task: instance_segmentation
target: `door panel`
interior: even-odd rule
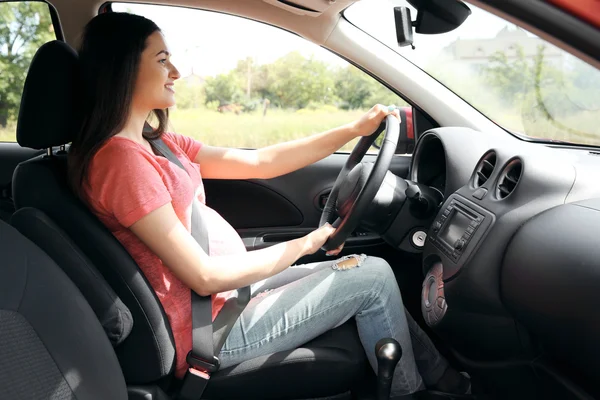
[[[204,184],[207,191],[208,204],[220,212],[229,223],[237,229],[257,227],[296,226],[303,222],[303,216],[299,209],[288,199],[264,184],[255,181],[225,180],[205,180]],[[259,209],[268,211],[255,214]],[[259,203],[259,207],[255,208],[255,203]]]
[[[349,154],[334,154],[314,164],[284,176],[268,180],[235,181],[209,180],[204,181],[207,197],[207,204],[218,212],[236,228],[242,237],[248,249],[257,249],[303,236],[317,227],[321,214],[321,206],[322,196],[328,194]],[[378,237],[367,233],[357,232],[346,243],[346,248],[357,251],[362,248],[383,243]],[[410,161],[410,156],[394,156],[390,170],[398,176],[407,177]],[[365,155],[365,161],[375,161],[375,155]]]
[[[204,180],[207,196],[207,204],[217,211],[237,229],[248,249],[258,249],[305,235],[317,227],[321,213],[316,200],[324,190],[330,189],[349,154],[335,154],[303,169],[275,179],[245,181],[247,185],[238,184],[243,181],[224,181]],[[383,258],[389,262],[396,275],[406,306],[417,320],[422,321],[420,314],[420,290],[423,277],[420,266],[420,255],[401,252],[388,245],[377,236],[368,235],[349,237],[340,256],[361,253]],[[406,178],[409,171],[411,156],[395,156],[390,169],[394,174]],[[303,257],[295,262],[299,264],[329,260],[322,250],[314,254]],[[365,161],[375,161],[375,155],[365,155]],[[290,203],[294,209],[286,216],[284,210],[290,209]],[[296,212],[300,213],[301,219],[296,218]]]
[[[3,142],[0,145],[0,219],[7,221],[14,211],[14,205],[12,199],[12,178],[14,170],[19,163],[26,160],[44,153],[44,151],[24,148],[15,143]]]

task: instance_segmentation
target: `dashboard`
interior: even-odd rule
[[[438,189],[441,193],[445,193],[446,179],[446,157],[442,141],[435,135],[428,135],[423,138],[417,152],[415,152],[415,157],[416,161],[413,165],[413,175],[412,180],[419,183]]]
[[[597,289],[600,285],[600,186],[597,176],[600,169],[600,154],[585,148],[561,148],[517,139],[508,134],[501,138],[464,128],[437,128],[423,133],[416,145],[409,178],[414,182],[433,187],[445,195],[428,232],[423,251],[423,270],[424,276],[421,307],[424,319],[462,358],[478,362],[526,359],[536,353],[537,345],[547,346],[552,356],[576,369],[580,378],[592,382],[598,378],[600,349],[595,340],[600,334],[600,315],[590,305],[600,301]],[[583,331],[573,326],[587,327]]]

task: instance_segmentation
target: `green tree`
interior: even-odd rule
[[[532,63],[528,61],[521,46],[516,46],[516,58],[510,59],[505,52],[499,51],[490,56],[488,64],[482,67],[481,71],[486,80],[500,95],[510,103],[516,98],[521,101],[533,88],[534,80],[534,71]]]
[[[408,104],[400,97],[385,86],[380,83],[373,78],[369,77],[372,87],[370,95],[366,100],[364,104],[364,108],[369,108],[376,104],[403,106],[408,106]]]
[[[600,111],[600,71],[588,64],[578,59],[571,57],[572,71],[572,75],[573,91],[569,95],[573,102],[577,104],[581,109],[589,111]]]
[[[239,60],[234,71],[237,77],[237,81],[240,85],[240,90],[244,94],[236,98],[236,102],[242,105],[244,112],[251,112],[257,110],[264,100],[262,99],[274,97],[268,91],[269,80],[268,82],[268,73],[270,65],[258,65],[253,58],[249,57],[245,59]]]
[[[205,87],[205,103],[217,102],[222,105],[234,102],[242,96],[242,91],[240,88],[239,78],[234,71],[231,71],[227,74],[220,74],[215,77],[210,77],[206,80]]]
[[[41,2],[9,2],[0,4],[0,127],[5,127],[9,119],[15,118],[19,105],[22,91],[28,67],[36,50],[44,43],[55,38],[51,21],[48,5]]]
[[[594,78],[584,66],[570,65],[567,59],[562,59],[560,65],[548,60],[546,56],[546,45],[539,45],[533,57],[526,57],[521,47],[517,48],[517,56],[511,60],[503,52],[498,52],[490,58],[490,63],[482,69],[482,75],[487,85],[491,87],[506,106],[520,111],[521,122],[524,130],[529,135],[577,142],[584,141],[597,140],[597,134],[592,132],[594,128],[589,122],[592,113],[597,102],[596,91],[587,89],[594,84]]]
[[[401,98],[382,84],[364,72],[351,65],[337,71],[335,84],[336,94],[341,102],[341,108],[346,109],[350,109],[369,108],[378,103],[383,104],[408,105]]]
[[[203,83],[200,78],[193,76],[185,78],[175,81],[175,93],[178,108],[183,109],[195,109],[200,107],[206,103]]]
[[[297,52],[292,52],[274,62],[268,70],[268,86],[265,90],[274,97],[270,100],[282,107],[291,108],[304,108],[311,102],[326,103],[331,104],[337,100],[334,88],[335,84],[333,74],[326,63],[310,58],[306,58]]]
[[[347,109],[367,108],[377,103],[402,105],[406,104],[401,98],[370,76],[353,66],[334,70],[327,63],[312,58],[307,58],[298,52],[291,52],[270,64],[259,65],[250,57],[238,61],[237,66],[228,73],[207,79],[205,88],[206,96],[206,103],[218,102],[222,104],[233,102],[242,104],[244,111],[253,111],[267,99],[275,106],[300,109],[308,107],[318,109],[325,104],[338,106],[341,102],[341,107]]]
[[[274,64],[266,64],[260,65],[254,64],[252,71],[252,88],[250,97],[245,100],[252,105],[255,110],[267,99],[275,106],[281,106],[281,102],[275,92],[277,88],[275,85],[276,75],[274,69]]]
[[[257,67],[254,59],[250,57],[245,58],[247,59],[239,60],[235,69],[235,73],[238,77],[238,81],[243,85],[243,90],[248,98],[252,97],[253,93],[255,92],[253,87],[254,81],[254,77],[256,74]]]
[[[372,83],[373,79],[357,68],[351,65],[347,66],[347,67],[340,69],[336,75],[336,79],[335,84],[336,94],[340,99],[342,103],[340,108],[347,109],[356,109],[365,107],[366,100],[368,99],[372,92],[373,87]]]
[[[585,104],[589,93],[584,88],[583,92],[577,87],[576,78],[577,70],[559,70],[548,65],[545,61],[544,47],[540,46],[536,54],[533,65],[533,90],[528,96],[522,111],[524,125],[528,125],[534,133],[536,128],[543,127],[540,135],[549,136],[563,140],[582,141],[597,140],[597,128],[593,127],[585,122],[589,104]],[[555,132],[548,135],[551,130]]]
[[[485,80],[500,96],[508,104],[527,104],[527,106],[537,106],[534,104],[528,104],[532,101],[544,101],[548,105],[553,104],[560,108],[569,107],[564,101],[566,92],[572,89],[571,80],[558,68],[546,60],[545,53],[546,45],[539,45],[533,58],[527,58],[521,46],[517,46],[516,57],[510,58],[503,52],[497,52],[490,57],[489,64],[482,68],[482,73]]]

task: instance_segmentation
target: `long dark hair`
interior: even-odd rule
[[[74,192],[85,201],[84,187],[87,183],[90,162],[96,153],[107,140],[122,130],[130,114],[135,82],[137,77],[141,56],[149,36],[160,29],[153,21],[133,14],[111,12],[97,15],[86,25],[79,50],[81,89],[81,98],[80,111],[82,118],[80,128],[76,133],[69,152],[69,181]],[[153,139],[161,136],[168,124],[168,110],[152,110],[159,124],[151,133],[143,133],[146,138]]]

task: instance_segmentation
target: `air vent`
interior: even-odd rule
[[[495,167],[496,161],[496,152],[488,152],[482,159],[479,163],[476,168],[476,175],[474,179],[474,187],[477,188],[481,187],[490,177]]]
[[[520,160],[513,160],[506,166],[500,175],[497,186],[496,195],[498,199],[503,199],[509,196],[513,192],[517,185],[521,177],[522,171],[522,164]]]

